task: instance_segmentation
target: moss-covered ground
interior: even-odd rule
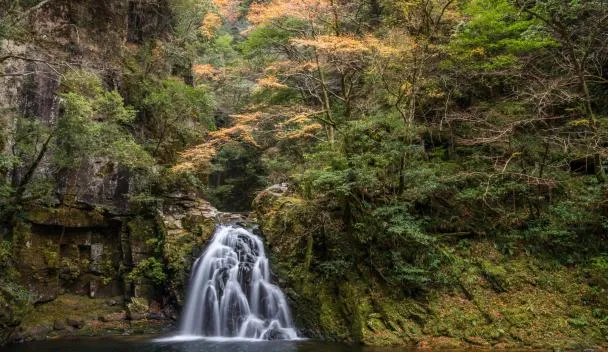
[[[83,296],[66,294],[57,297],[54,301],[35,307],[25,317],[19,329],[24,340],[51,338],[56,338],[64,336],[93,336],[130,333],[138,334],[151,333],[157,333],[165,328],[169,322],[146,319],[135,321],[126,320],[123,305],[110,305],[107,298],[100,298],[94,299]],[[70,326],[70,321],[82,323],[80,328]],[[102,317],[121,317],[108,321],[103,321]],[[58,323],[63,326],[58,329]]]

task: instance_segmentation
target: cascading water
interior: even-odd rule
[[[290,312],[284,295],[278,287],[270,283],[269,263],[261,239],[244,228],[233,226],[222,226],[217,229],[208,248],[194,263],[180,330],[181,335],[209,337],[250,338],[264,340],[297,338],[297,334],[293,327]]]

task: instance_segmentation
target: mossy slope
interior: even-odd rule
[[[540,348],[572,348],[596,346],[608,346],[608,289],[597,277],[597,272],[585,267],[565,267],[550,259],[529,255],[524,251],[508,256],[499,251],[493,241],[481,239],[460,241],[446,248],[446,256],[450,258],[450,264],[444,267],[444,276],[452,278],[449,283],[415,295],[409,294],[402,288],[386,284],[377,273],[368,272],[362,264],[348,274],[332,277],[320,272],[312,250],[316,227],[313,207],[300,198],[289,195],[264,192],[256,198],[255,207],[259,222],[272,256],[273,270],[291,301],[297,325],[306,336],[345,341],[358,342],[368,345],[410,345],[453,348],[473,345],[509,348],[531,347]]]

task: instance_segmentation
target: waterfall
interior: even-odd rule
[[[271,283],[269,264],[261,239],[244,228],[233,226],[221,226],[216,231],[207,249],[194,263],[179,333],[186,336],[244,338],[266,340],[285,339],[294,339],[298,336],[293,327],[291,316],[284,294],[279,288]]]

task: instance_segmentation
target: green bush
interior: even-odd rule
[[[153,257],[151,257],[143,260],[135,267],[127,277],[127,280],[136,282],[142,280],[142,279],[149,280],[157,287],[162,288],[165,283],[167,279],[167,275],[164,270],[164,264],[157,259]]]

